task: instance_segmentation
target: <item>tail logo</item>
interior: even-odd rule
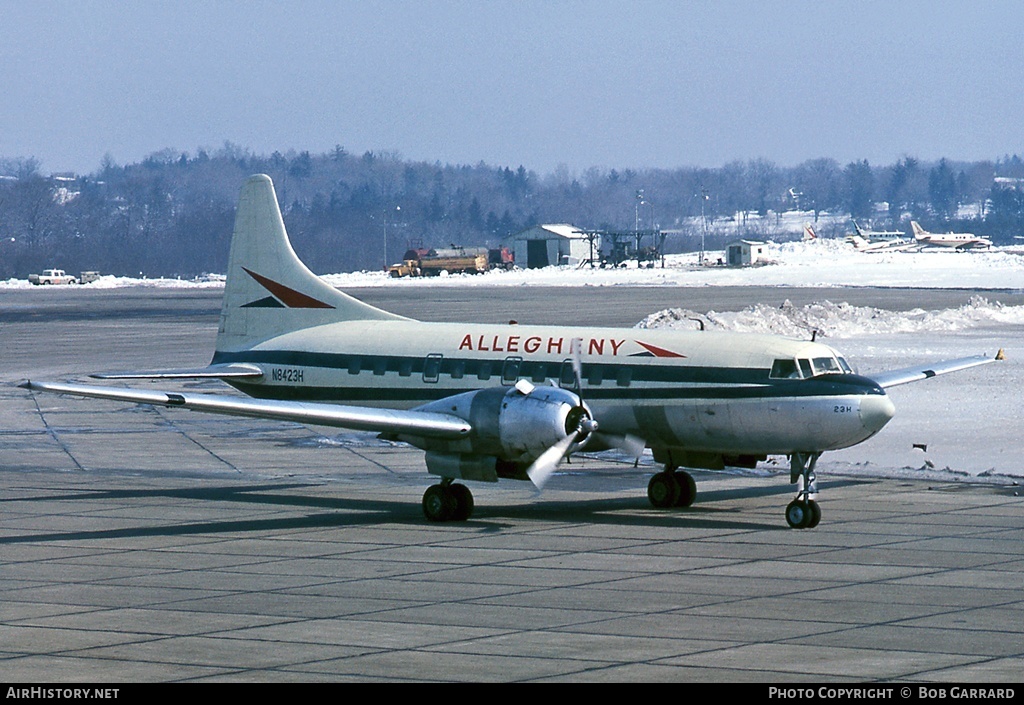
[[[244,271],[269,292],[271,296],[244,304],[242,308],[295,308],[318,309],[333,309],[333,306],[301,293],[243,267]]]

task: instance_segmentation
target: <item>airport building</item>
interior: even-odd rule
[[[509,247],[513,248],[517,265],[522,268],[540,268],[555,265],[565,265],[576,266],[593,258],[600,258],[601,245],[600,239],[586,234],[584,230],[570,224],[544,224],[534,226],[509,236]]]

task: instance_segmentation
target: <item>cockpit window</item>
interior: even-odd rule
[[[843,371],[835,358],[831,357],[820,357],[813,359],[813,366],[815,374],[841,374]]]
[[[843,357],[820,357],[811,359],[775,359],[768,377],[775,379],[808,379],[816,375],[829,374],[852,374],[853,370]]]
[[[798,379],[800,376],[795,360],[791,359],[776,359],[773,364],[770,374],[770,378],[781,379]]]

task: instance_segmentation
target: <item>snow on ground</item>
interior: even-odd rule
[[[807,242],[768,243],[765,250],[769,264],[744,268],[713,265],[725,255],[720,251],[707,251],[704,266],[698,265],[698,253],[667,255],[664,267],[638,268],[634,265],[617,269],[551,267],[531,270],[493,271],[485,274],[393,279],[380,272],[359,272],[321,275],[326,281],[340,288],[378,287],[467,286],[663,286],[677,287],[759,285],[764,286],[821,287],[875,286],[880,287],[1006,289],[1024,290],[1024,249],[1017,247],[994,248],[988,251],[960,252],[936,249],[913,252],[863,253],[839,239],[820,239]],[[199,280],[130,278],[107,275],[85,287],[112,288],[130,286],[216,288],[223,285],[223,278],[212,274]],[[24,278],[0,282],[0,288],[24,288],[32,286]]]

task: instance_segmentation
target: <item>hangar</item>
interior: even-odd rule
[[[515,253],[515,261],[521,268],[538,268],[556,265],[578,265],[591,259],[593,250],[593,257],[600,257],[600,241],[593,242],[593,236],[588,236],[584,230],[570,224],[543,224],[534,226],[509,236],[509,242]]]

